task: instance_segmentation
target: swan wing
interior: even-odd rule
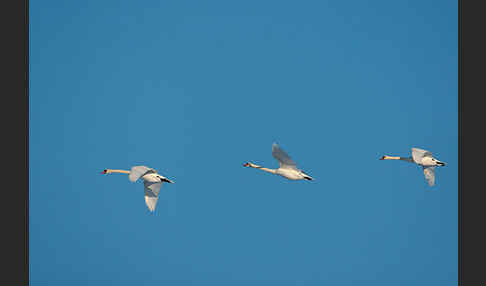
[[[435,175],[434,171],[435,167],[431,166],[432,167],[424,167],[423,170],[425,177],[431,187],[432,186],[435,184]]]
[[[160,190],[162,184],[161,182],[157,183],[152,183],[144,181],[144,185],[145,201],[148,208],[152,213],[155,209],[157,203]]]
[[[412,150],[412,155],[413,161],[418,164],[420,164],[421,163],[423,158],[427,156],[428,156],[432,157],[432,153],[426,150],[425,150],[418,148],[411,148]]]
[[[279,147],[275,142],[272,146],[272,154],[275,159],[279,161],[280,167],[280,168],[297,169],[296,164],[284,150]]]
[[[129,176],[129,180],[133,182],[137,181],[139,178],[148,173],[156,173],[156,170],[153,169],[145,166],[134,166],[133,168],[132,166]]]

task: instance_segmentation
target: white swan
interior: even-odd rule
[[[174,183],[174,182],[159,174],[154,169],[144,166],[133,166],[130,171],[113,169],[106,169],[102,171],[102,174],[119,173],[129,174],[129,181],[136,182],[140,178],[144,181],[145,200],[146,204],[149,210],[152,212],[154,211],[158,200],[158,196],[160,191],[161,186],[163,182]]]
[[[381,157],[380,160],[401,160],[417,164],[423,167],[423,171],[426,179],[431,187],[435,184],[435,175],[434,171],[436,166],[444,166],[447,164],[444,162],[442,162],[433,157],[432,153],[426,150],[421,149],[417,148],[411,148],[412,152],[412,157],[406,157],[388,156],[386,155]]]
[[[248,167],[259,169],[268,172],[279,175],[291,180],[312,180],[314,179],[301,170],[297,169],[295,162],[290,158],[288,154],[281,149],[275,142],[272,147],[272,153],[273,157],[279,161],[280,167],[277,169],[271,169],[265,168],[249,162],[244,164],[243,166]]]

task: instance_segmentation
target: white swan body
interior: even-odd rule
[[[276,174],[277,174],[291,180],[304,180],[302,179],[312,180],[312,178],[300,170],[287,169],[283,168],[279,168],[276,170]]]
[[[144,185],[145,201],[148,208],[152,213],[155,210],[161,186],[163,182],[174,183],[174,182],[159,174],[154,169],[144,166],[133,166],[130,171],[122,170],[107,169],[103,170],[102,174],[119,173],[129,174],[129,181],[136,182],[140,177],[143,181]]]
[[[286,178],[290,180],[313,180],[313,178],[308,175],[303,171],[297,168],[295,162],[290,158],[288,154],[284,151],[275,143],[274,143],[272,147],[272,156],[279,161],[280,167],[277,169],[271,169],[265,168],[249,162],[244,164],[243,166],[248,167],[259,169],[267,172],[279,175]]]
[[[431,187],[435,184],[435,166],[444,166],[447,164],[444,162],[442,162],[433,157],[432,153],[426,150],[418,148],[411,148],[412,152],[412,157],[406,157],[388,156],[386,155],[381,157],[380,160],[401,160],[417,164],[417,165],[422,166],[425,178]]]

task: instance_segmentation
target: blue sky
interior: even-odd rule
[[[457,1],[415,1],[198,1],[30,1],[30,281],[34,285],[256,285],[457,285]],[[176,183],[163,185],[155,213],[151,214],[145,206],[142,183],[131,183],[125,174],[100,175],[104,168],[127,169],[137,164],[153,167]],[[276,141],[315,181],[293,181],[242,166],[247,160],[273,169],[279,165],[271,155],[271,144]],[[448,165],[436,170],[436,186],[428,187],[420,167],[403,162],[377,160],[383,155],[409,156],[411,146],[426,149]]]

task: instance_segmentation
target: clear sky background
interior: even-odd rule
[[[428,285],[457,285],[457,1],[175,1],[30,1],[30,285]],[[135,165],[148,165],[176,182],[163,185],[155,212],[151,214],[145,205],[142,182],[131,183],[124,174],[100,175],[103,168],[129,169]],[[270,153],[273,141],[278,143],[314,181],[294,181],[242,166],[247,160],[273,169],[279,165]],[[429,187],[419,166],[399,161],[378,161],[382,155],[410,156],[410,147],[426,148],[447,165],[436,170],[436,186]]]

